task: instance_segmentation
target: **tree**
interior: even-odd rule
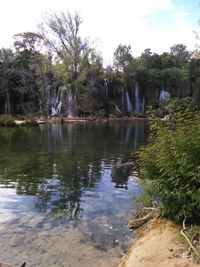
[[[79,29],[82,22],[80,17],[76,12],[74,16],[68,12],[66,13],[62,12],[59,14],[53,13],[46,16],[43,21],[39,26],[41,36],[45,44],[51,51],[55,53],[57,57],[61,60],[68,70],[70,74],[69,82],[71,85],[72,94],[76,94],[76,90],[77,80],[80,74],[81,70],[81,64],[82,60],[85,55],[86,51],[89,52],[87,49],[88,45],[86,40],[82,40],[79,35]]]
[[[172,46],[170,49],[170,53],[173,57],[174,66],[176,67],[180,67],[181,68],[185,67],[185,64],[187,64],[191,56],[191,53],[188,51],[187,50],[185,45],[181,44],[179,44]]]
[[[165,52],[160,55],[161,64],[161,68],[163,69],[170,68],[174,66],[173,58],[172,54]]]
[[[43,98],[44,90],[48,83],[48,73],[50,70],[50,64],[51,64],[48,60],[48,56],[42,55],[40,52],[41,46],[41,42],[42,38],[38,33],[28,32],[22,32],[24,33],[19,33],[14,36],[15,40],[14,44],[16,51],[16,56],[14,64],[15,64],[15,70],[20,78],[20,80],[16,89],[18,93],[19,97],[20,106],[20,110],[23,114],[28,112],[31,113],[36,111],[36,103],[38,107],[39,97],[40,95],[40,100]]]
[[[191,94],[191,92],[189,84],[189,71],[186,69],[184,69],[173,67],[169,68],[168,68],[163,71],[163,77],[166,87],[173,97],[181,97],[190,96]]]
[[[18,53],[21,51],[27,50],[33,53],[37,53],[40,48],[41,38],[40,34],[32,32],[22,32],[24,33],[19,33],[14,35],[15,42],[14,43],[15,48]]]
[[[14,80],[16,79],[13,79],[14,72],[13,63],[15,59],[15,57],[13,51],[10,49],[6,49],[2,48],[0,51],[0,77],[1,75],[0,84],[0,94],[2,98],[2,107],[4,104],[4,110],[2,110],[0,111],[10,115],[12,110],[11,95],[11,91],[13,90],[14,84]]]
[[[91,56],[84,59],[86,60],[82,62],[82,63],[84,67],[79,77],[78,83],[79,93],[78,95],[79,109],[83,114],[93,114],[93,115],[98,112],[98,111],[103,105],[101,94],[104,90],[104,86],[103,81],[104,81],[103,68],[103,62],[101,57],[93,50],[90,55]]]
[[[158,68],[156,69],[161,69],[161,60],[159,55],[154,53],[154,54],[150,51],[152,50],[148,48],[146,49],[145,49],[143,53],[141,55],[139,59],[140,64],[145,67],[151,69]]]
[[[117,69],[117,70],[121,71],[125,71],[126,67],[131,63],[133,62],[133,58],[131,54],[131,47],[129,44],[128,46],[120,44],[117,48],[114,53],[114,65]]]
[[[190,61],[189,69],[190,75],[190,79],[192,90],[193,103],[198,106],[200,107],[200,59],[197,53],[194,58]]]

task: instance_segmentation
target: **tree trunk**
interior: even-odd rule
[[[5,107],[5,114],[11,115],[11,110],[10,97],[8,92],[6,92],[6,96]]]

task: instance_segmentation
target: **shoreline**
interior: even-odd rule
[[[193,263],[187,256],[186,250],[187,250],[185,243],[182,241],[180,233],[180,226],[176,225],[170,221],[160,220],[156,219],[139,228],[137,235],[138,237],[133,244],[126,254],[122,257],[120,262],[117,267],[166,267],[199,267],[200,265]]]
[[[49,124],[58,123],[77,123],[82,122],[80,123],[93,122],[101,122],[120,121],[131,121],[148,120],[148,118],[142,117],[137,117],[133,116],[131,117],[126,116],[122,117],[105,117],[101,118],[91,117],[84,118],[76,117],[69,118],[65,117],[59,118],[61,117],[42,118],[43,117],[37,118],[39,117],[33,117],[35,122],[36,122],[36,125],[42,124],[46,124],[51,123]],[[15,126],[18,126],[29,125],[29,124],[26,120],[22,119],[14,118]],[[31,126],[31,121],[30,124]]]
[[[70,118],[66,117],[59,118],[61,117],[52,117],[49,119],[44,120],[42,119],[37,119],[37,121],[39,124],[44,122],[49,123],[61,123],[59,122],[65,123],[82,122],[100,122],[117,121],[124,121],[129,120],[127,121],[143,120],[147,120],[147,118],[142,117],[130,116],[132,117],[124,116],[122,117],[87,117],[83,118],[79,117],[74,117]]]

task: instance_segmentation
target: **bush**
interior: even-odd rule
[[[38,124],[35,118],[30,116],[28,117],[27,118],[26,116],[25,121],[22,125],[23,126],[38,126]]]
[[[0,126],[16,126],[14,118],[10,115],[0,115]]]
[[[157,199],[163,206],[164,214],[170,218],[179,222],[185,218],[186,218],[194,222],[200,220],[200,111],[189,104],[188,99],[183,102],[178,104],[175,100],[166,108],[169,115],[169,121],[164,121],[151,112],[152,117],[151,124],[152,135],[151,135],[149,145],[139,151],[140,173],[141,177],[146,179],[144,183],[144,199],[149,199],[153,200]]]

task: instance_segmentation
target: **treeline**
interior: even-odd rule
[[[14,38],[14,50],[4,48],[0,49],[0,114],[19,114],[66,115],[71,104],[73,112],[79,115],[98,115],[106,116],[110,114],[120,114],[138,112],[144,112],[146,106],[150,104],[158,104],[160,90],[166,90],[174,97],[182,98],[186,96],[192,97],[195,105],[200,105],[200,56],[198,52],[188,51],[185,45],[179,44],[172,46],[169,52],[165,52],[159,55],[153,52],[148,48],[137,58],[133,58],[130,45],[119,45],[114,52],[113,66],[104,67],[102,58],[90,44],[88,39],[80,38],[79,31],[82,22],[79,14],[62,13],[58,14],[52,13],[45,17],[39,27],[38,33],[28,32],[16,34]],[[139,101],[139,110],[135,109],[136,101]],[[136,95],[136,86],[139,90]]]

